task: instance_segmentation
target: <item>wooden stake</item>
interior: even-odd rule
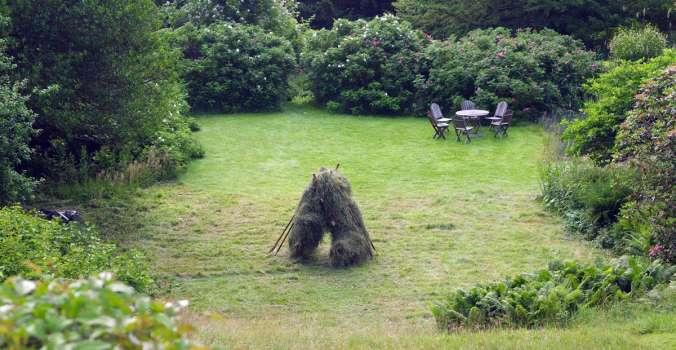
[[[293,228],[295,224],[296,223],[292,223],[281,242],[277,249],[277,251],[273,254],[276,255],[280,251],[284,244],[284,243],[288,237],[288,236]]]
[[[268,254],[269,254],[274,251],[284,234],[287,230],[291,224],[295,217],[295,212],[294,214],[284,228],[282,232],[273,246],[273,248],[272,246],[268,252]]]

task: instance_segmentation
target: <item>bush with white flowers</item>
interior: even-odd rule
[[[259,27],[225,22],[219,22],[205,27],[198,27],[188,24],[176,30],[174,40],[183,51],[182,75],[187,87],[189,104],[193,110],[228,112],[269,110],[278,108],[287,96],[289,75],[294,71],[296,64],[294,51],[289,41],[270,32],[265,31]]]
[[[19,278],[10,278],[0,286],[0,348],[7,349],[206,349],[192,344],[187,338],[190,326],[179,322],[176,316],[179,311],[187,306],[187,300],[176,303],[164,303],[136,293],[133,288],[113,279],[112,274],[105,272],[86,280],[70,281],[63,280],[43,281],[35,281]]]

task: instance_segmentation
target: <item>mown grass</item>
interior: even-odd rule
[[[627,333],[624,322],[614,321],[615,328],[590,323],[568,329],[498,331],[441,335],[435,328],[428,304],[447,292],[516,273],[538,269],[555,259],[603,260],[607,256],[585,244],[565,237],[558,219],[545,212],[535,199],[538,192],[537,169],[546,135],[537,125],[523,125],[512,128],[508,139],[495,139],[489,133],[469,144],[432,140],[432,130],[425,119],[336,115],[310,108],[291,108],[279,113],[199,116],[202,131],[196,135],[207,151],[206,158],[193,162],[179,180],[145,189],[138,199],[140,225],[126,241],[146,249],[153,256],[155,272],[160,276],[164,298],[190,298],[192,312],[186,316],[198,323],[198,337],[207,343],[239,348],[431,348],[446,347],[531,348],[554,347],[616,348],[650,344],[649,338]],[[313,171],[340,163],[340,171],[349,179],[377,249],[376,260],[356,268],[336,270],[328,265],[326,241],[314,260],[302,264],[289,259],[284,248],[278,257],[265,255],[288,220]]]

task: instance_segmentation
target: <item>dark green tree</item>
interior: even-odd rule
[[[663,31],[672,31],[674,27],[674,18],[670,14],[673,4],[673,0],[620,0],[616,1],[604,0],[477,0],[473,1],[455,0],[398,0],[394,4],[399,16],[411,22],[417,27],[438,38],[444,38],[452,35],[461,36],[474,29],[502,26],[514,29],[528,27],[539,29],[547,27],[563,34],[569,34],[585,42],[587,46],[605,49],[607,42],[616,28],[634,23],[652,23]]]
[[[30,158],[30,149],[28,145],[31,137],[35,135],[35,131],[32,127],[35,116],[26,106],[27,97],[20,93],[21,83],[13,81],[10,75],[15,67],[10,58],[4,53],[5,43],[4,37],[0,41],[0,205],[23,200],[29,195],[35,182],[18,171],[20,164]],[[0,15],[0,24],[4,26],[7,22],[7,18]]]
[[[145,148],[158,143],[158,133],[166,131],[181,135],[186,126],[181,114],[186,107],[177,71],[178,53],[170,49],[161,31],[160,14],[153,0],[9,0],[3,9],[11,19],[9,54],[14,57],[18,75],[27,80],[29,89],[48,89],[44,93],[33,94],[28,104],[38,115],[35,125],[42,132],[32,140],[37,152],[31,164],[35,174],[51,176],[57,180],[72,180],[74,168],[82,169],[80,159],[89,161],[106,160],[101,166],[112,166],[120,160],[137,157]],[[190,144],[181,140],[180,145]]]
[[[316,28],[331,28],[335,19],[343,18],[355,20],[358,19],[369,19],[387,12],[393,12],[392,1],[364,0],[346,0],[342,1],[328,0],[300,0],[298,3],[298,10],[301,18],[310,20],[311,27]]]

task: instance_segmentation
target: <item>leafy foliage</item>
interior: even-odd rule
[[[122,252],[113,244],[103,242],[97,232],[92,227],[80,228],[71,224],[66,225],[55,221],[49,221],[24,212],[20,207],[5,207],[0,210],[0,281],[12,276],[19,275],[38,278],[45,274],[56,277],[73,278],[85,277],[103,271],[111,271],[122,280],[140,291],[147,291],[152,287],[153,281],[149,274],[148,267],[142,254],[135,250]]]
[[[519,30],[514,34],[505,27],[485,30],[475,30],[456,42],[452,40],[437,42],[427,47],[424,55],[427,64],[425,77],[416,81],[418,90],[419,106],[426,108],[428,103],[436,102],[450,111],[457,110],[462,98],[470,98],[480,106],[493,109],[501,100],[506,100],[515,113],[515,117],[535,119],[541,116],[543,112],[558,108],[578,109],[583,96],[580,85],[595,73],[597,66],[595,53],[584,50],[580,42],[550,30],[537,31]]]
[[[552,1],[530,0],[476,0],[472,1],[456,0],[399,0],[394,3],[398,16],[437,38],[445,38],[453,36],[462,36],[475,29],[493,27],[504,27],[515,29],[528,27],[537,29],[550,28],[560,33],[570,35],[584,42],[588,47],[604,49],[613,32],[613,28],[630,25],[634,22],[651,23],[665,31],[672,30],[672,19],[670,14],[674,3],[670,0],[623,0],[617,1],[595,0],[564,0]]]
[[[506,28],[474,31],[459,40],[435,41],[392,16],[382,16],[369,22],[338,20],[331,31],[321,30],[309,39],[309,49],[303,59],[317,101],[331,108],[354,113],[396,113],[415,112],[423,115],[432,101],[440,104],[444,109],[452,111],[457,109],[462,98],[471,98],[482,107],[492,109],[502,100],[508,101],[518,117],[535,119],[545,111],[555,108],[575,109],[581,104],[582,92],[579,86],[597,70],[596,54],[584,50],[581,43],[549,30],[538,32],[527,30],[519,31],[514,35]]]
[[[133,288],[111,279],[111,273],[102,273],[97,277],[93,277],[87,280],[71,281],[58,280],[37,282],[20,278],[12,278],[0,285],[0,347],[11,349],[151,349],[206,349],[192,344],[187,338],[190,326],[178,322],[176,315],[187,303],[182,301],[175,305],[171,303],[163,303],[135,293]]]
[[[286,97],[289,76],[295,68],[295,55],[290,43],[285,39],[256,27],[222,22],[206,27],[198,27],[188,24],[176,30],[176,41],[184,52],[183,69],[183,77],[186,82],[190,104],[193,109],[222,111],[226,112],[267,110],[277,108]]]
[[[548,268],[529,274],[523,274],[497,282],[477,286],[469,290],[459,290],[433,305],[432,312],[440,329],[451,330],[467,327],[474,328],[484,328],[496,326],[513,326],[530,327],[553,323],[560,324],[568,320],[580,309],[601,305],[637,296],[652,289],[660,283],[668,283],[676,271],[676,267],[663,264],[659,261],[647,262],[638,258],[624,258],[614,265],[588,266],[575,262],[553,262]]]
[[[570,162],[550,163],[544,165],[541,174],[542,198],[545,207],[564,216],[568,228],[571,233],[581,234],[585,239],[592,240],[596,239],[603,248],[612,248],[622,252],[625,237],[618,237],[611,235],[610,228],[617,222],[620,209],[629,199],[636,176],[631,170],[625,167],[616,166],[601,168],[587,162],[571,161]]]
[[[207,26],[215,23],[226,22],[257,25],[277,33],[284,32],[295,24],[291,9],[292,3],[287,1],[271,0],[157,0],[158,5],[165,5],[171,8],[172,26],[179,27],[189,22],[196,26]]]
[[[419,73],[419,61],[423,48],[428,42],[421,32],[413,30],[408,23],[400,21],[392,15],[384,15],[368,22],[361,20],[356,21],[340,20],[336,21],[332,30],[321,30],[313,34],[308,43],[308,49],[303,55],[302,60],[309,78],[312,82],[312,88],[316,101],[330,108],[355,113],[403,113],[411,110],[414,102],[415,90],[414,82]]]
[[[612,39],[609,44],[610,53],[612,58],[626,60],[638,60],[644,58],[652,58],[660,55],[667,46],[667,40],[665,35],[652,26],[646,26],[636,29],[621,28]]]
[[[645,83],[636,97],[636,104],[620,128],[617,138],[617,154],[618,160],[627,162],[633,167],[639,170],[641,177],[634,196],[635,201],[634,212],[638,212],[644,231],[652,232],[656,240],[648,248],[643,246],[643,251],[672,262],[676,261],[676,234],[673,229],[676,222],[676,194],[674,186],[674,178],[676,178],[676,130],[676,65],[672,65],[657,77]],[[629,218],[630,213],[624,215]]]
[[[14,0],[7,3],[6,10],[12,20],[10,53],[16,60],[18,77],[26,77],[29,89],[45,89],[31,97],[29,105],[38,115],[34,126],[42,130],[33,142],[37,149],[30,168],[36,175],[46,175],[57,181],[69,181],[91,175],[105,167],[94,160],[99,158],[112,159],[117,163],[124,163],[139,157],[147,147],[154,146],[170,150],[172,155],[181,155],[177,161],[184,161],[194,151],[185,120],[181,114],[187,109],[177,70],[178,54],[167,45],[166,36],[157,30],[161,27],[159,11],[152,0],[113,0],[109,1],[49,0],[42,1]],[[165,143],[167,133],[172,135],[172,144]],[[85,168],[80,161],[84,159],[90,161]],[[102,157],[98,157],[100,151],[106,154]]]
[[[590,80],[585,86],[586,91],[595,98],[587,101],[582,109],[586,116],[582,119],[576,119],[568,125],[562,136],[564,140],[570,142],[567,150],[570,154],[581,155],[587,155],[598,164],[605,164],[611,161],[617,133],[634,103],[634,96],[645,81],[660,74],[667,66],[676,62],[676,50],[667,48],[662,55],[646,61],[641,60],[635,62],[625,61],[608,63],[608,72]]]
[[[29,159],[31,151],[28,145],[31,139],[36,133],[32,126],[36,115],[26,107],[26,102],[28,98],[20,93],[21,83],[14,82],[10,76],[11,72],[14,68],[10,58],[5,55],[4,50],[5,41],[0,39],[0,205],[26,199],[30,194],[35,184],[34,181],[17,170],[21,163]],[[0,17],[0,22],[7,21],[5,17]]]

